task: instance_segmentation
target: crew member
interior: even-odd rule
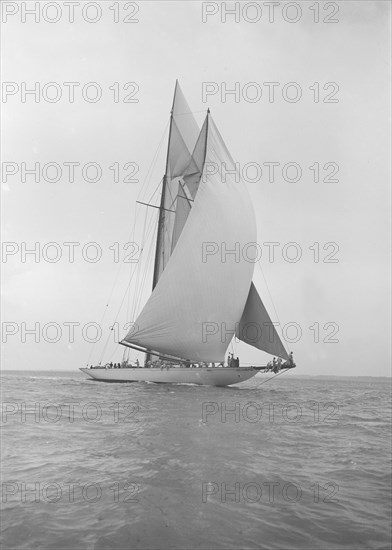
[[[277,371],[277,362],[276,357],[273,357],[272,366],[272,370],[275,374]]]

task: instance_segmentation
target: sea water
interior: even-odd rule
[[[79,372],[8,371],[3,373],[2,443],[3,463],[2,488],[2,539],[4,549],[264,549],[390,549],[391,486],[390,407],[390,380],[381,378],[346,378],[302,377],[287,373],[264,383],[268,376],[260,375],[238,386],[223,388],[201,386],[136,383],[114,384],[95,382]]]

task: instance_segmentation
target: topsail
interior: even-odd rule
[[[154,287],[167,264],[173,248],[173,235],[176,216],[173,213],[178,205],[179,183],[179,176],[183,175],[186,168],[192,161],[192,153],[199,135],[199,128],[179,85],[177,80],[176,83],[170,121],[169,140],[165,174],[163,181],[159,220],[153,284]]]

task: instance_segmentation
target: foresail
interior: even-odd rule
[[[222,361],[245,307],[252,279],[254,265],[245,259],[240,252],[247,243],[256,241],[256,224],[252,204],[243,184],[237,182],[234,176],[235,166],[219,133],[209,115],[206,124],[207,144],[203,172],[193,204],[174,250],[149,299],[136,321],[134,329],[125,337],[125,341],[166,354],[196,361]],[[228,173],[222,176],[222,165]],[[226,253],[235,250],[239,253]]]
[[[289,359],[288,354],[254,285],[252,283],[241,320],[237,326],[236,337],[248,344],[256,348],[278,357]]]

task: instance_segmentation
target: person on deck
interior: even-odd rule
[[[277,372],[280,372],[282,365],[282,358],[279,357],[277,361]]]
[[[140,367],[140,364],[138,359],[136,359],[135,363],[136,367]]]
[[[277,371],[277,362],[276,357],[274,357],[272,363],[272,371],[276,373]]]

